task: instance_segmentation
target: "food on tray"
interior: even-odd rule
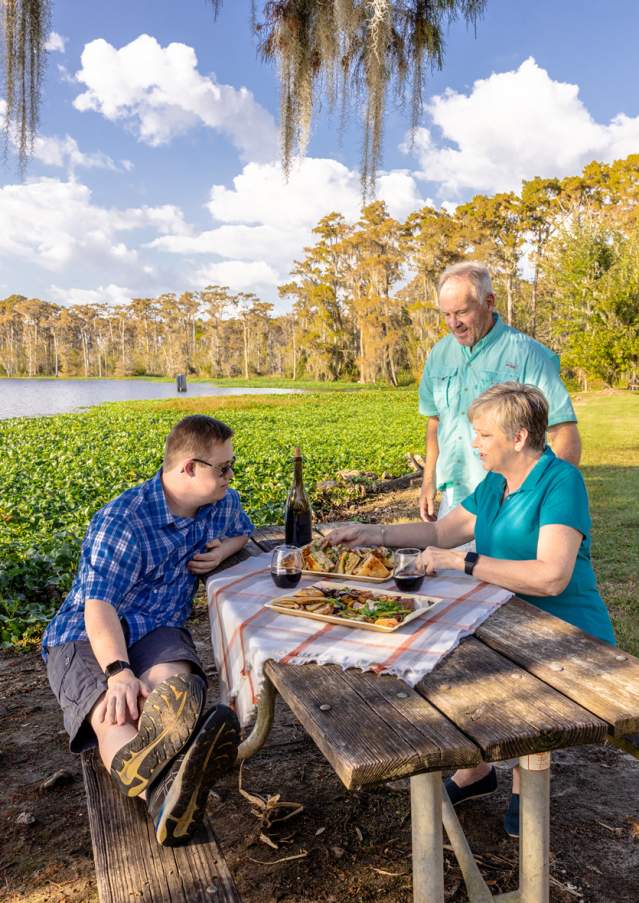
[[[348,587],[336,588],[309,587],[289,596],[273,599],[272,606],[305,611],[373,624],[381,627],[392,628],[397,626],[416,609],[414,599],[403,597],[396,594],[384,594],[373,591]]]
[[[394,566],[393,551],[387,547],[361,548],[350,548],[342,544],[331,545],[325,540],[317,540],[303,547],[302,554],[305,570],[325,573],[372,577],[386,579],[391,576]]]

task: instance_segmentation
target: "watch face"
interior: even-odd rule
[[[106,668],[104,673],[107,679],[123,670],[131,668],[128,662],[122,661],[121,660],[110,663]]]

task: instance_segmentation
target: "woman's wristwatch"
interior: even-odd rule
[[[466,575],[472,576],[475,567],[479,557],[478,553],[470,551],[466,555],[464,559],[464,571]]]

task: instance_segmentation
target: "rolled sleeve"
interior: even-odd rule
[[[141,556],[139,546],[131,529],[119,519],[107,518],[92,526],[83,551],[84,564],[82,578],[84,600],[97,599],[118,607],[127,593],[136,582],[141,572]]]
[[[424,368],[419,387],[419,413],[425,416],[438,416],[439,412],[435,402],[432,382],[429,371],[427,359]]]
[[[559,357],[550,351],[547,356],[537,354],[526,368],[525,382],[537,386],[543,393],[547,400],[549,408],[549,418],[548,423],[550,427],[567,422],[577,422],[577,418],[568,392],[560,376]]]
[[[223,528],[223,535],[227,538],[253,534],[255,528],[242,506],[239,495],[236,490],[229,490],[227,501],[227,509],[225,513],[225,522]],[[212,536],[209,538],[219,538],[219,529],[218,536]]]

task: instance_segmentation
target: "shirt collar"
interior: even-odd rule
[[[479,353],[487,348],[500,338],[506,328],[503,321],[497,312],[493,312],[493,325],[487,334],[474,345],[472,349],[465,346],[461,346],[464,354],[467,359],[473,358]]]
[[[162,467],[152,478],[147,481],[146,501],[151,520],[155,526],[164,526],[174,522],[175,518],[169,509],[162,484]]]
[[[550,447],[546,444],[540,458],[526,478],[518,491],[531,491],[536,487],[543,475],[556,457],[554,453]]]
[[[151,518],[155,526],[165,526],[173,523],[178,527],[182,527],[186,524],[208,516],[213,506],[212,502],[199,507],[194,517],[183,517],[174,515],[170,510],[167,502],[162,483],[162,468],[147,482],[147,503]]]

